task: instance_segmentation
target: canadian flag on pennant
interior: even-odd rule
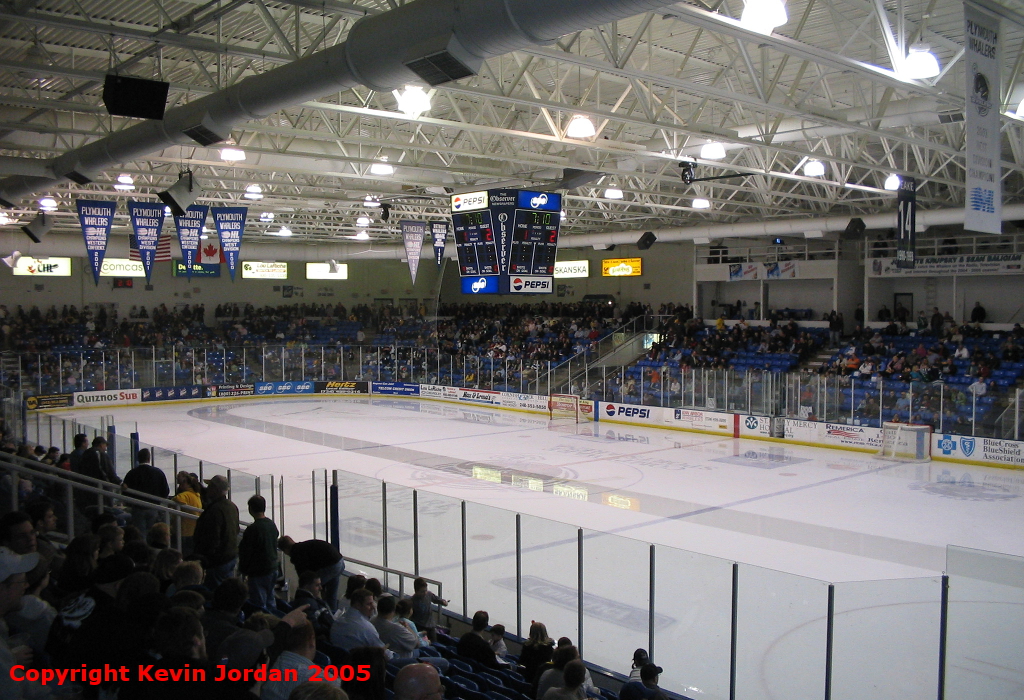
[[[212,238],[200,242],[198,261],[201,264],[219,264],[225,262],[224,260],[219,241]]]

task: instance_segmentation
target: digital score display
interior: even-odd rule
[[[515,214],[515,224],[513,232],[508,274],[525,275],[552,275],[554,271],[555,258],[557,247],[560,218],[560,212],[516,209]]]
[[[461,276],[497,275],[500,271],[498,249],[492,222],[491,212],[486,209],[476,211],[464,212],[453,212],[452,217],[458,259]]]

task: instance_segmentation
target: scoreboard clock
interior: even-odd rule
[[[550,293],[554,292],[553,277],[561,215],[561,194],[516,190],[491,190],[451,196],[452,218],[461,277],[497,277],[498,294],[534,293]]]

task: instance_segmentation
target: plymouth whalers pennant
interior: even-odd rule
[[[99,275],[107,245],[116,207],[116,202],[109,202],[85,200],[77,200],[77,206],[87,254],[93,272],[96,286],[99,282]]]
[[[447,235],[448,233],[448,222],[431,222],[431,228],[433,243],[433,248],[435,256],[435,261],[438,266],[441,266],[443,262]]]
[[[140,258],[143,265],[147,281],[151,281],[152,268],[156,255],[165,215],[165,206],[161,203],[149,203],[129,202],[129,209],[130,217]]]
[[[966,173],[966,199],[964,229],[972,231],[995,234],[1001,233],[1002,176],[1001,163],[1001,127],[1000,106],[1002,99],[1000,76],[1001,61],[1000,50],[1000,21],[969,2],[964,2],[965,28],[965,50],[963,62],[965,66],[966,94],[964,137]]]
[[[247,207],[225,207],[221,208],[213,207],[211,211],[221,245],[221,252],[228,266],[232,281],[235,277],[235,271],[238,259],[247,213]]]
[[[416,221],[401,221],[400,226],[402,233],[409,267],[413,284],[415,284],[419,261],[420,261],[423,241],[427,232],[427,223]]]
[[[188,208],[183,216],[175,217],[175,221],[178,233],[179,241],[187,277],[190,281],[193,266],[197,263],[197,258],[202,230],[206,220],[209,206],[193,205]]]

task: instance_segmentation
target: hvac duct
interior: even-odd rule
[[[60,178],[13,176],[0,181],[0,204],[8,206],[31,193],[50,188],[72,173],[87,177],[111,167],[190,140],[205,146],[227,139],[232,128],[248,120],[264,118],[284,108],[361,84],[379,91],[388,91],[408,83],[442,81],[477,69],[483,60],[537,44],[548,44],[564,34],[604,24],[672,4],[663,0],[416,0],[384,13],[358,19],[343,43],[259,75],[252,76],[225,89],[167,111],[163,120],[138,124],[68,152],[52,161],[52,169]]]

